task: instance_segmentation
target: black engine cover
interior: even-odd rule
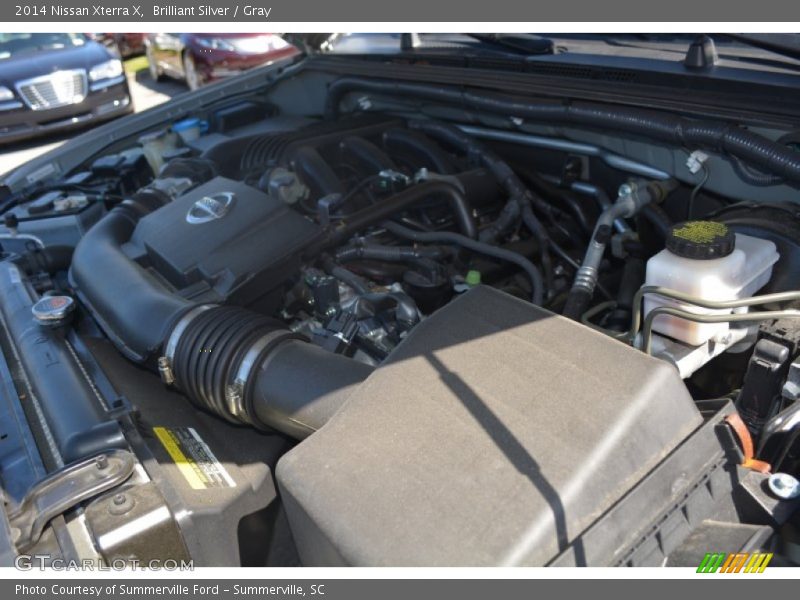
[[[299,252],[318,232],[318,227],[282,202],[240,182],[217,176],[142,219],[137,226],[131,241],[125,249],[129,256],[158,277],[162,282],[189,299],[205,302],[227,302],[243,305],[263,304],[272,292],[276,291],[299,266]]]

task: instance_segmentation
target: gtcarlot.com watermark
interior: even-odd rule
[[[136,559],[114,559],[107,561],[100,559],[85,559],[75,560],[52,557],[48,555],[20,555],[15,558],[14,565],[18,570],[27,571],[38,570],[73,571],[120,571],[133,569],[138,570],[169,571],[194,571],[193,560],[155,559],[143,561]]]

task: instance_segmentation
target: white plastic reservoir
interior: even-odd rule
[[[723,224],[705,221],[693,221],[674,226],[667,240],[667,248],[652,257],[647,264],[645,285],[665,287],[708,300],[733,300],[752,296],[770,280],[773,265],[780,259],[775,244],[771,241],[732,232]],[[653,331],[694,346],[700,345],[712,338],[721,339],[729,329],[729,323],[702,324],[667,315],[662,315],[655,318]],[[700,314],[727,314],[732,310],[711,310],[653,295],[647,295],[644,304],[646,314],[656,307],[665,305]],[[743,307],[735,312],[746,312]]]

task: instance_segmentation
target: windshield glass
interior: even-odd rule
[[[0,33],[0,59],[6,59],[21,54],[40,50],[64,48],[82,45],[85,41],[85,37],[81,34],[71,33]]]

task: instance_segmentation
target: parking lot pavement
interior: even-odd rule
[[[139,59],[134,59],[125,65],[134,64],[138,70],[126,69],[135,110],[139,112],[161,103],[176,95],[187,91],[186,87],[182,82],[168,80],[161,82],[154,82],[150,77],[146,69],[146,63]],[[0,174],[7,172],[18,166],[51,149],[55,148],[85,130],[77,130],[62,134],[53,135],[16,143],[0,148]]]

